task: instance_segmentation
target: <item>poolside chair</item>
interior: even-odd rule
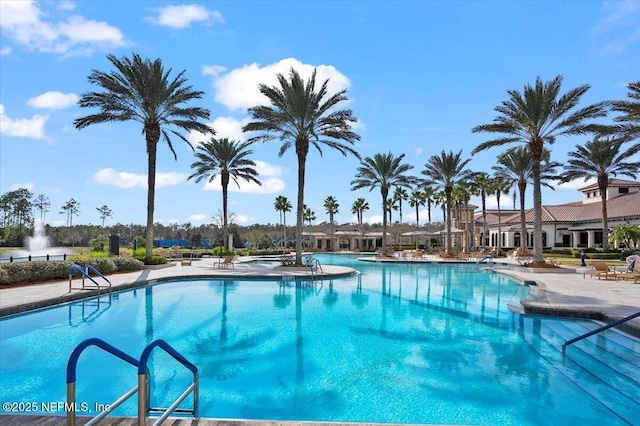
[[[230,266],[234,268],[235,268],[234,264],[234,260],[235,256],[226,256],[222,259],[221,259],[214,263],[214,267],[219,268],[227,268]]]
[[[583,275],[583,279],[588,275],[593,276],[597,276],[599,280],[603,277],[605,278],[616,278],[618,272],[614,270],[603,261],[596,260],[592,260],[592,269],[584,272]]]
[[[625,280],[629,280],[633,279],[635,284],[636,283],[640,281],[640,260],[636,259],[633,263],[633,268],[631,271],[627,271],[620,273],[616,275],[616,281],[620,280],[621,279]]]

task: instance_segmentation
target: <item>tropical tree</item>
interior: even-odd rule
[[[510,149],[504,153],[498,156],[497,161],[498,165],[492,166],[496,178],[503,182],[508,186],[516,186],[519,194],[520,204],[520,221],[521,229],[520,233],[521,237],[520,243],[522,251],[527,249],[527,234],[525,214],[525,195],[527,184],[533,182],[533,175],[530,151],[524,147],[517,147]],[[544,149],[542,156],[540,184],[554,190],[554,187],[547,182],[556,178],[556,170],[561,164],[557,162],[551,162],[550,157],[551,153],[548,149]],[[514,193],[514,200],[517,198]]]
[[[313,221],[317,219],[315,212],[311,210],[311,208],[305,205],[303,205],[303,223],[307,222],[309,226],[311,226]],[[310,245],[311,238],[310,236],[309,239],[309,243]]]
[[[73,120],[75,127],[81,129],[95,124],[113,122],[135,121],[142,124],[142,132],[145,136],[148,159],[148,189],[145,245],[146,251],[146,262],[151,261],[153,246],[153,217],[154,213],[157,146],[161,136],[177,160],[177,156],[172,143],[171,134],[182,140],[192,148],[191,144],[180,131],[195,131],[207,134],[214,131],[200,120],[209,119],[209,110],[198,107],[188,106],[186,104],[203,96],[204,92],[195,90],[189,85],[183,71],[171,78],[172,69],[165,70],[161,60],[142,59],[139,55],[133,53],[131,58],[124,57],[119,59],[112,55],[107,55],[107,59],[116,69],[108,73],[94,69],[88,77],[89,82],[101,88],[103,92],[91,92],[83,94],[78,103],[82,108],[99,108],[100,112]]]
[[[104,227],[105,218],[112,217],[113,212],[112,211],[108,206],[104,205],[95,209],[100,213],[100,218],[102,221],[102,227]]]
[[[339,205],[336,198],[332,196],[327,196],[324,201],[323,205],[327,214],[329,215],[329,219],[331,232],[330,246],[329,248],[331,252],[335,248],[333,247],[334,225],[334,215],[339,213]]]
[[[290,202],[287,197],[283,196],[277,196],[274,203],[274,207],[280,214],[280,223],[282,227],[283,237],[283,246],[286,247],[286,240],[287,242],[286,233],[286,213],[291,211],[292,207]]]
[[[498,257],[501,253],[502,243],[501,206],[500,202],[502,193],[508,193],[513,185],[510,181],[504,180],[501,176],[494,175],[493,178],[495,195],[496,195],[497,212],[498,228],[497,249],[497,253]]]
[[[356,215],[358,224],[358,228],[360,233],[360,239],[359,246],[362,250],[362,229],[361,231],[363,220],[363,213],[369,210],[370,207],[367,201],[363,198],[357,198],[352,205],[351,212]]]
[[[434,191],[432,187],[430,186],[425,186],[422,191],[423,196],[426,203],[428,215],[428,223],[431,224],[431,211],[432,203],[434,203]]]
[[[386,208],[386,212],[388,215],[388,220],[390,225],[394,224],[393,223],[392,218],[392,214],[393,210],[398,210],[398,208],[396,204],[396,200],[392,197],[391,197],[387,199]]]
[[[416,226],[419,227],[419,207],[424,206],[426,201],[424,195],[424,193],[418,190],[414,190],[411,194],[408,199],[408,203],[410,207],[415,208],[416,220]]]
[[[480,172],[474,174],[473,185],[476,190],[479,194],[481,198],[481,208],[483,220],[483,231],[482,236],[481,247],[484,249],[486,245],[487,234],[486,213],[486,199],[488,195],[492,195],[495,190],[495,183],[492,177],[486,173]]]
[[[475,187],[467,181],[458,181],[454,187],[452,195],[456,202],[459,206],[458,211],[458,218],[457,216],[458,223],[464,223],[465,245],[464,243],[465,250],[469,251],[470,245],[471,230],[469,225],[470,219],[468,214],[470,197],[473,195],[477,195]]]
[[[44,224],[45,218],[45,214],[50,211],[51,204],[49,198],[44,194],[39,194],[33,203],[34,208],[40,211],[40,220],[42,224]]]
[[[249,142],[240,142],[226,138],[217,139],[213,137],[199,145],[195,154],[197,161],[191,164],[191,168],[196,170],[187,179],[195,178],[196,184],[206,177],[210,183],[219,175],[221,180],[223,202],[222,215],[223,239],[225,248],[229,250],[228,212],[228,186],[231,180],[240,188],[239,179],[262,185],[257,177],[258,173],[255,168],[256,162],[247,158],[254,152],[249,147]]]
[[[624,223],[612,228],[609,237],[612,242],[624,243],[629,249],[631,246],[632,241],[635,249],[638,245],[640,241],[640,226],[628,223]]]
[[[444,192],[445,196],[446,224],[446,251],[451,254],[452,250],[451,229],[451,207],[453,188],[459,182],[471,178],[472,172],[464,167],[470,162],[470,159],[461,159],[462,151],[455,154],[451,150],[448,154],[443,150],[439,156],[433,155],[425,165],[425,169],[421,173],[426,176],[428,184],[441,188]]]
[[[403,200],[407,200],[409,196],[406,190],[406,189],[400,187],[396,187],[394,191],[393,196],[394,201],[398,202],[398,206],[400,221],[400,225],[402,225],[403,221],[402,206],[402,202]]]
[[[416,183],[416,179],[405,174],[414,167],[410,165],[401,163],[406,154],[402,154],[396,157],[390,152],[386,154],[378,153],[371,157],[367,157],[362,160],[360,165],[357,169],[355,178],[351,183],[352,190],[367,188],[371,191],[375,188],[379,188],[382,198],[383,226],[382,251],[386,254],[387,215],[386,214],[388,195],[391,187],[404,187],[408,188]]]
[[[560,179],[564,182],[582,178],[586,181],[591,178],[596,178],[600,193],[603,225],[603,251],[608,250],[608,234],[607,191],[610,176],[625,175],[635,179],[640,169],[640,161],[632,162],[628,161],[635,152],[633,148],[622,151],[623,142],[609,138],[600,138],[596,136],[593,140],[586,142],[584,146],[577,146],[575,151],[569,153],[569,158]]]
[[[280,157],[293,146],[298,160],[298,180],[296,238],[296,264],[302,265],[302,239],[305,177],[306,171],[306,161],[310,145],[314,146],[322,157],[322,147],[328,147],[334,149],[344,155],[352,154],[359,158],[358,154],[351,146],[361,137],[352,130],[352,126],[357,120],[348,109],[336,109],[337,105],[347,100],[346,89],[329,96],[327,92],[327,79],[316,92],[316,70],[312,73],[311,78],[305,82],[294,68],[291,68],[288,80],[283,74],[277,74],[279,86],[259,85],[259,91],[271,102],[270,106],[263,105],[249,108],[248,112],[254,121],[250,122],[243,127],[244,132],[259,132],[260,134],[249,139],[250,142],[265,142],[278,139],[282,142],[279,152]]]
[[[491,123],[477,126],[471,130],[475,133],[495,133],[504,135],[482,143],[473,150],[472,154],[494,147],[514,143],[524,144],[531,154],[533,180],[534,218],[534,263],[544,263],[542,240],[542,209],[540,167],[545,144],[553,144],[558,137],[583,134],[596,130],[599,126],[586,124],[587,120],[606,116],[606,102],[597,103],[580,109],[575,109],[584,93],[589,89],[589,85],[578,86],[559,97],[563,78],[560,74],[549,82],[543,82],[539,76],[534,85],[526,84],[522,93],[515,90],[508,90],[509,99],[494,109],[500,114]]]
[[[640,139],[640,80],[631,83],[627,86],[629,90],[628,94],[629,100],[620,100],[611,102],[612,110],[623,114],[614,118],[614,122],[619,123],[617,130],[618,134],[625,140],[636,140]],[[635,150],[640,150],[640,143],[636,143],[633,148]]]

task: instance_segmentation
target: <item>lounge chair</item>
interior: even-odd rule
[[[605,278],[616,278],[618,272],[614,270],[605,263],[607,262],[596,260],[592,260],[592,269],[583,273],[583,280],[587,274],[591,276],[597,276],[599,280],[603,277]]]
[[[225,256],[225,257],[221,259],[214,263],[214,267],[219,268],[227,268],[230,266],[234,268],[235,268],[234,264],[234,260],[235,256]]]
[[[636,283],[640,281],[640,260],[636,260],[635,259],[633,268],[631,271],[627,271],[620,273],[619,272],[616,276],[616,281],[620,280],[621,279],[625,280],[629,280],[633,279],[635,284]]]

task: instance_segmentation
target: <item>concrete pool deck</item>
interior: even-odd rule
[[[616,281],[612,279],[583,278],[581,269],[560,273],[539,273],[525,271],[523,267],[509,270],[503,269],[495,272],[507,274],[527,284],[534,284],[529,297],[523,304],[525,313],[544,315],[589,318],[610,321],[622,318],[640,311],[640,285],[629,281]],[[178,278],[264,278],[288,280],[298,278],[313,278],[305,268],[297,270],[284,270],[255,262],[239,261],[231,268],[215,268],[216,258],[205,258],[185,267],[176,262],[167,267],[108,275],[114,291],[137,287]],[[0,289],[0,317],[94,296],[96,290],[69,289],[69,280],[25,285]],[[255,421],[176,418],[172,417],[166,422],[173,425],[263,426],[280,425],[292,426],[307,425],[354,425],[352,423],[287,422],[283,421]],[[66,424],[66,418],[61,416],[25,416],[1,414],[0,423],[8,425],[59,425]],[[338,278],[355,273],[354,269],[340,266],[322,265],[325,278]],[[116,425],[137,425],[136,419],[113,417],[108,417],[99,424]],[[628,323],[624,330],[640,338],[640,319],[636,318]],[[428,262],[454,263],[460,261],[444,261],[434,256],[422,260]],[[499,263],[510,263],[516,267],[518,262],[500,259]],[[72,287],[79,287],[81,280],[76,278]],[[78,424],[84,424],[86,419],[78,418]],[[339,287],[340,279],[333,284]],[[406,261],[414,264],[420,261]]]

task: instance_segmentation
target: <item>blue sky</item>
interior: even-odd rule
[[[364,158],[379,152],[405,153],[417,176],[431,156],[445,150],[463,151],[463,157],[491,135],[472,134],[470,129],[495,118],[494,107],[507,98],[507,89],[520,90],[538,76],[547,81],[559,74],[564,75],[563,92],[583,84],[591,85],[580,105],[627,97],[627,84],[640,78],[640,1],[301,1],[228,1],[224,2],[132,1],[1,1],[0,6],[0,166],[0,194],[22,187],[48,196],[52,205],[45,222],[59,226],[66,222],[59,210],[71,197],[80,203],[80,214],[73,222],[101,224],[97,208],[105,204],[114,212],[107,224],[146,223],[147,157],[139,123],[97,125],[78,131],[73,126],[73,119],[94,111],[78,109],[77,97],[95,89],[86,79],[93,69],[111,71],[106,55],[127,56],[134,52],[151,59],[161,58],[166,67],[178,72],[185,69],[189,83],[206,94],[197,104],[212,111],[210,122],[219,136],[242,140],[241,126],[248,121],[247,108],[265,102],[257,90],[258,83],[275,84],[275,73],[287,73],[292,66],[307,77],[315,66],[321,79],[329,78],[331,91],[347,89],[348,105],[359,120],[355,130],[362,136],[356,148]],[[166,144],[159,144],[158,153],[155,220],[164,223],[210,223],[222,204],[220,187],[186,181],[194,155],[185,143],[175,139],[176,162]],[[241,190],[230,186],[230,208],[239,224],[279,222],[273,204],[277,195],[286,195],[295,207],[297,160],[293,149],[278,158],[279,141],[253,146],[263,187],[241,183]],[[322,206],[324,197],[332,194],[340,203],[339,223],[356,221],[349,208],[357,197],[366,197],[371,207],[364,221],[379,222],[381,213],[379,191],[349,190],[359,160],[325,149],[322,157],[313,149],[308,156],[305,201],[315,212],[319,222],[328,219]],[[578,200],[582,181],[543,191],[543,204],[555,204]],[[474,155],[469,165],[472,170],[490,172],[499,148]],[[552,147],[552,159],[563,162],[583,137],[559,140]],[[188,135],[194,145],[204,139],[198,135]],[[510,207],[511,197],[502,197],[502,207]],[[416,219],[405,207],[405,221]],[[527,206],[531,206],[531,190],[527,192]],[[434,219],[441,218],[439,208],[433,212]],[[426,207],[421,213],[421,223],[426,220]],[[292,212],[286,222],[296,223]]]

